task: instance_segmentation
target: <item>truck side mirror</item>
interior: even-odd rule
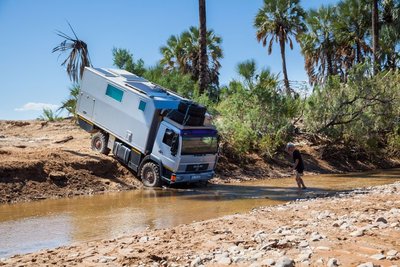
[[[177,152],[178,152],[179,144],[179,135],[175,133],[172,139],[171,147],[170,151],[172,156],[176,156]]]

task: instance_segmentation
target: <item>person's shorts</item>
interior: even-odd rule
[[[295,169],[296,171],[299,175],[303,175],[304,173],[304,169]]]

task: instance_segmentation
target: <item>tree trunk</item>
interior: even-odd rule
[[[372,28],[373,48],[373,70],[374,76],[378,71],[379,57],[378,52],[379,54],[379,27],[378,22],[379,24],[378,9],[378,0],[373,0],[372,7]]]
[[[282,62],[282,66],[284,78],[284,84],[286,93],[288,96],[291,95],[291,91],[288,78],[286,65],[285,52],[285,41],[281,35],[279,39],[281,52]]]
[[[356,41],[356,62],[357,64],[361,62],[361,49],[359,41]]]
[[[332,58],[329,52],[327,55],[327,76],[332,76],[333,74],[333,67]]]
[[[198,80],[199,86],[199,94],[203,94],[207,88],[207,50],[206,35],[207,31],[206,24],[206,5],[205,0],[199,0],[199,19],[200,23],[199,32],[199,41],[200,49],[199,54],[200,52],[199,59],[199,82]]]
[[[389,61],[389,69],[392,70],[396,70],[396,48],[394,47],[392,47],[391,50],[388,61]]]

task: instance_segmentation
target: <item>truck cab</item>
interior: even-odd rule
[[[165,118],[160,124],[156,140],[153,149],[152,154],[162,162],[163,168],[162,179],[170,183],[207,181],[214,176],[214,171],[217,160],[218,146],[218,133],[214,127],[193,127],[181,125],[167,118]]]

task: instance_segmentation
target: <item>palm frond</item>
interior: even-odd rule
[[[59,52],[59,57],[65,53],[69,51],[69,53],[65,59],[61,64],[61,66],[66,66],[66,70],[69,77],[72,82],[77,83],[81,79],[83,74],[84,68],[92,66],[87,45],[86,43],[78,38],[73,28],[69,22],[67,22],[72,32],[74,37],[69,36],[65,33],[58,30],[56,32],[57,35],[64,39],[60,44],[52,49],[52,53]]]

